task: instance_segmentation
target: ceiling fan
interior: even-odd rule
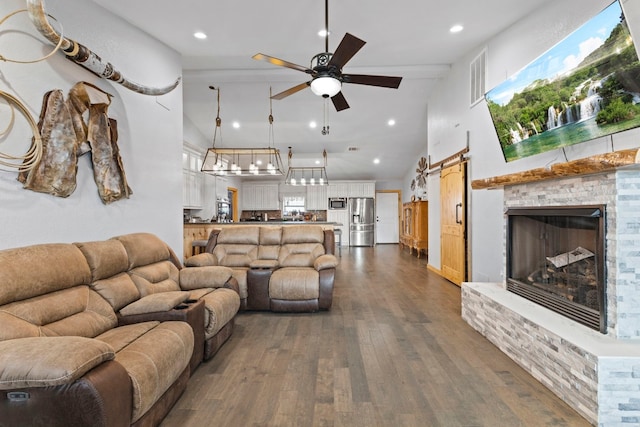
[[[304,72],[311,75],[312,79],[270,97],[279,100],[285,98],[310,86],[314,94],[331,99],[336,110],[341,111],[350,107],[341,91],[342,83],[347,83],[392,88],[397,89],[403,77],[354,74],[343,74],[342,69],[351,58],[363,47],[366,42],[348,33],[347,32],[333,54],[329,50],[328,0],[325,0],[325,51],[312,57],[310,67],[306,67],[259,53],[251,57],[256,60],[264,60],[274,65],[281,66]]]

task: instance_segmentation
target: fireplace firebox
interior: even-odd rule
[[[506,281],[508,290],[596,330],[606,334],[606,300],[604,263],[605,249],[605,205],[591,205],[585,206],[531,207],[508,208],[507,212]]]

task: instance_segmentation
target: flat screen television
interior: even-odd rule
[[[620,3],[616,1],[527,66],[507,80],[485,94],[485,99],[505,158],[507,162],[616,133],[640,126],[640,64]]]

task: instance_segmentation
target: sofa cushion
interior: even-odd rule
[[[272,273],[269,283],[269,296],[271,299],[292,300],[306,300],[319,298],[319,273],[315,269],[309,268],[299,268],[291,267],[289,268],[281,268]]]
[[[107,241],[81,242],[75,244],[81,251],[85,257],[91,270],[92,277],[92,281],[108,278],[127,271],[129,267],[129,262],[126,250],[120,241],[114,240],[105,240]]]
[[[148,411],[151,407],[169,388],[176,380],[188,365],[194,348],[194,340],[193,331],[187,322],[169,321],[167,322],[145,322],[156,324],[116,353],[115,360],[123,366],[131,378],[133,386],[133,399],[132,424]]]
[[[314,262],[314,268],[319,271],[325,269],[333,268],[337,267],[338,263],[338,259],[334,255],[326,254],[318,257]]]
[[[79,336],[91,338],[117,326],[117,318],[111,306],[98,294],[87,286],[76,286],[76,287],[55,292],[2,306],[1,311],[10,317],[13,324],[25,322],[20,328],[30,335],[34,331],[25,324],[31,324],[38,328],[38,335],[43,336]],[[0,331],[0,338],[6,333]],[[0,330],[10,329],[3,326]]]
[[[179,280],[179,269],[171,262],[166,260],[130,269],[129,274],[138,289],[141,296],[144,296],[159,292],[180,291]]]
[[[91,273],[88,265],[81,251],[75,246],[71,244],[44,244],[0,251],[0,284],[0,306],[12,302],[30,298],[83,284],[90,283]]]
[[[240,297],[235,291],[225,288],[219,288],[201,297],[205,302],[205,338],[207,339],[213,336],[235,316],[239,309],[240,305]]]
[[[82,376],[87,372],[105,361],[114,359],[115,355],[114,350],[107,344],[98,340],[81,337],[40,337],[36,338],[24,338],[0,342],[0,389],[5,390],[18,388],[55,386],[63,384],[70,384]]]
[[[235,227],[223,228],[217,236],[217,245],[226,244],[230,244],[251,245],[258,246],[260,239],[260,227],[254,226],[233,226]]]
[[[232,276],[232,269],[228,267],[218,266],[209,266],[205,267],[197,267],[184,269],[179,271],[180,288],[184,290],[192,290],[200,288],[217,288],[225,285]]]
[[[218,260],[217,264],[221,266],[232,267],[248,267],[253,260],[257,259],[257,245],[249,244],[220,244],[214,247],[213,254]]]
[[[215,266],[219,265],[216,257],[211,253],[201,253],[190,257],[185,260],[185,266],[190,267]]]
[[[133,233],[115,237],[114,238],[122,243],[126,251],[128,257],[130,269],[155,263],[161,261],[170,260],[170,252],[168,246],[158,237],[150,233]]]
[[[248,295],[247,276],[247,271],[250,269],[246,267],[236,267],[232,269],[232,277],[235,278],[238,283],[239,291],[239,295],[241,299],[246,299]]]
[[[259,245],[274,246],[272,245],[278,246],[281,244],[282,232],[282,227],[268,227],[262,226],[264,227],[260,227],[259,238]]]
[[[303,225],[292,225],[290,226],[283,226],[282,233],[281,244],[310,243],[318,243],[322,244],[324,241],[324,231],[321,226]]]
[[[126,272],[129,267],[129,261],[127,253],[122,243],[114,239],[103,241],[74,243],[82,252],[90,267],[92,277],[91,287],[110,303],[116,311],[136,300],[141,296],[131,277]]]
[[[320,256],[325,254],[324,246],[320,243],[294,243],[292,244],[284,244],[280,249],[278,261],[281,267],[313,267],[316,259]]]
[[[189,293],[181,291],[173,291],[169,292],[164,292],[148,295],[126,306],[120,310],[120,314],[124,316],[168,311],[172,309],[189,298]]]

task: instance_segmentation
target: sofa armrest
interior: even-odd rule
[[[185,268],[181,270],[179,278],[180,282],[180,288],[184,290],[193,290],[203,288],[216,288],[225,287],[226,284],[232,276],[233,272],[232,268],[221,266],[204,266],[200,267]]]
[[[99,340],[88,338],[71,336],[61,337],[34,337],[13,339],[0,342],[0,390],[9,390],[18,388],[45,387],[72,383],[92,369],[105,362],[115,358],[115,353],[112,347]]]
[[[338,258],[334,255],[329,254],[325,254],[318,257],[314,262],[314,268],[319,271],[326,269],[335,268],[338,264]]]
[[[181,291],[171,291],[169,292],[160,292],[148,295],[124,307],[120,311],[120,315],[127,316],[142,314],[168,311],[189,299],[189,292]]]
[[[217,266],[218,262],[216,256],[211,253],[203,253],[187,258],[184,263],[186,267],[192,267],[213,266]]]

